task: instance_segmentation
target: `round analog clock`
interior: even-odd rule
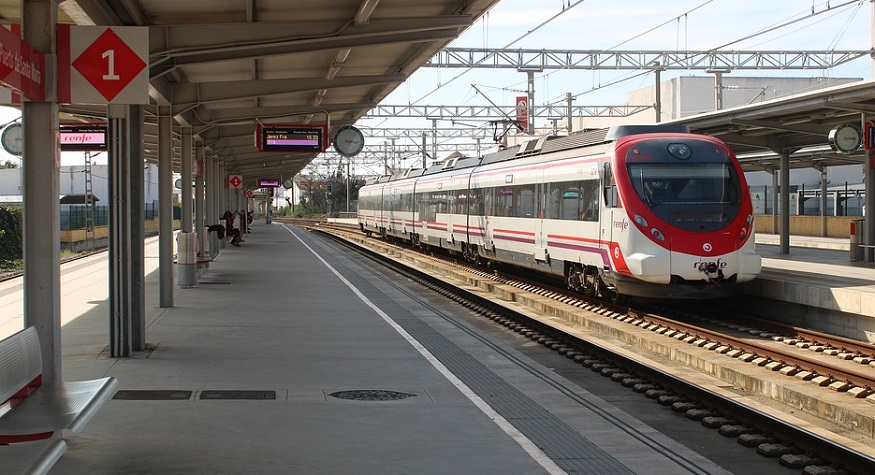
[[[351,157],[356,155],[362,151],[364,146],[364,137],[362,132],[357,128],[352,125],[341,127],[334,136],[333,145],[336,151],[343,156]]]
[[[21,156],[23,152],[23,140],[22,125],[19,123],[14,123],[9,125],[2,131],[2,135],[0,135],[0,143],[5,150],[12,155]]]
[[[836,151],[844,153],[851,153],[859,149],[862,144],[862,136],[861,129],[857,126],[853,124],[845,124],[836,127],[831,130],[828,137],[829,145]]]

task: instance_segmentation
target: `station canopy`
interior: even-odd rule
[[[66,0],[59,3],[59,23],[108,26],[149,26],[150,105],[146,107],[146,159],[157,161],[157,104],[170,107],[177,126],[190,127],[196,141],[204,143],[208,155],[223,161],[226,171],[244,176],[244,186],[254,187],[259,176],[293,177],[319,154],[258,151],[254,138],[257,124],[307,124],[328,126],[327,139],[341,126],[353,124],[407,79],[416,70],[478,20],[497,0],[327,0],[311,1],[249,0]],[[89,122],[105,119],[107,105],[62,105],[62,120]],[[21,4],[20,0],[0,0],[0,14],[5,22],[20,23]],[[179,127],[174,127],[175,148],[179,146]]]
[[[863,81],[775,99],[765,102],[707,113],[675,120],[667,123],[688,125],[692,132],[718,137],[729,145],[738,157],[745,171],[772,170],[779,168],[780,153],[790,151],[790,168],[820,168],[833,166],[861,164],[865,162],[865,147],[849,153],[835,151],[829,147],[829,133],[837,127],[849,124],[854,125],[865,135],[863,117],[867,115],[875,116],[875,81]]]

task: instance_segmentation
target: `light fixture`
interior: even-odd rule
[[[370,17],[380,0],[363,0],[355,14],[354,19],[354,25],[359,26],[364,25],[369,23]]]
[[[331,65],[327,70],[325,76],[324,76],[326,80],[331,80],[335,78],[340,69],[340,67],[336,65]]]

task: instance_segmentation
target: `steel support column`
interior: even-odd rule
[[[789,200],[790,192],[790,151],[785,149],[781,151],[780,168],[780,236],[780,254],[789,254],[790,220],[789,212],[790,212]]]
[[[180,228],[181,232],[188,233],[192,232],[193,213],[192,196],[192,183],[193,143],[191,129],[187,127],[182,130],[181,137],[181,191],[180,195],[181,205],[181,223]]]
[[[160,307],[170,307],[174,306],[173,271],[173,227],[172,190],[173,186],[172,161],[172,120],[170,108],[166,106],[158,106],[158,113],[159,187],[159,267]]]
[[[865,203],[865,209],[864,224],[865,229],[863,242],[868,245],[875,245],[875,221],[872,217],[875,212],[875,165],[875,151],[871,151],[867,153],[865,167],[866,171],[864,181]],[[864,250],[864,261],[869,262],[875,261],[875,249],[867,246]]]
[[[197,238],[197,247],[196,252],[199,257],[205,255],[205,238],[206,234],[205,230],[204,209],[204,185],[205,169],[203,141],[195,145],[195,159],[197,163],[195,177],[195,227]]]
[[[59,173],[60,156],[58,107],[55,87],[49,87],[57,78],[50,74],[44,74],[45,102],[22,101],[23,144],[22,166],[23,184],[23,299],[24,327],[35,326],[40,338],[43,364],[42,383],[60,383],[62,379],[60,311],[60,260]],[[47,63],[53,60],[56,51],[57,1],[23,0],[21,4],[22,31],[24,41],[45,54]]]
[[[128,122],[126,106],[110,105],[107,110],[108,124],[108,176],[110,201],[109,207],[109,279],[110,329],[110,357],[131,357],[132,347],[131,308],[132,297],[131,286],[131,234],[129,166],[128,147]]]
[[[130,105],[128,109],[128,146],[127,150],[129,167],[130,231],[131,240],[130,253],[131,311],[131,343],[133,351],[144,351],[146,344],[145,261],[145,225],[144,221],[145,199],[145,168],[146,164],[144,158],[144,107],[140,105]]]
[[[193,221],[192,186],[193,142],[191,128],[184,127],[181,134],[181,154],[180,158],[181,164],[180,184],[181,208],[181,223],[177,249],[177,275],[178,285],[183,288],[196,286],[198,282],[197,275],[197,251],[195,235],[192,231]]]

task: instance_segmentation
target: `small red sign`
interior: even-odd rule
[[[242,180],[240,176],[238,175],[231,175],[228,180],[228,182],[231,188],[239,188],[242,184]]]
[[[146,66],[145,62],[109,27],[77,58],[72,62],[72,66],[110,103]]]
[[[523,133],[528,132],[529,126],[529,111],[528,96],[520,96],[516,98],[516,119],[519,126],[523,130],[518,130],[518,133]]]

